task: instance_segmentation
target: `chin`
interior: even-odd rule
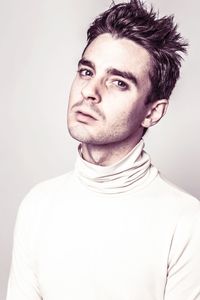
[[[69,129],[69,133],[73,139],[74,139],[81,143],[91,144],[96,145],[100,145],[104,144],[104,140],[103,142],[102,140],[91,136],[91,135],[80,130],[74,130],[74,127],[73,129]]]
[[[71,137],[80,142],[82,142],[89,143],[91,138],[89,138],[87,133],[81,128],[79,127],[81,126],[68,126],[68,130],[70,135],[71,135]]]

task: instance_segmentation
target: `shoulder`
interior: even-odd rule
[[[68,184],[69,181],[73,172],[72,171],[67,173],[66,173],[56,177],[43,181],[39,183],[32,188],[30,192],[33,193],[51,193],[60,189],[67,184]]]
[[[175,214],[178,213],[178,216],[179,215],[185,212],[185,213],[190,214],[190,211],[193,215],[196,211],[200,211],[200,201],[196,198],[181,188],[159,174],[149,187],[149,195],[153,195],[150,197],[154,198],[158,206],[169,212],[170,211]]]
[[[200,201],[196,198],[181,188],[159,174],[156,178],[152,183],[152,186],[149,186],[148,195],[151,199],[152,206],[154,210],[159,217],[159,220],[161,220],[160,225],[164,222],[164,224],[168,224],[170,227],[172,239],[172,247],[170,251],[172,256],[174,260],[178,259],[177,255],[181,255],[189,244],[193,252],[196,251],[195,248],[200,252]],[[198,253],[198,259],[200,256]]]
[[[67,173],[59,176],[39,183],[32,188],[21,202],[18,211],[18,218],[24,218],[32,220],[38,216],[42,217],[42,214],[46,211],[53,209],[53,206],[62,198],[55,195],[62,195],[66,190],[71,178],[72,172]]]

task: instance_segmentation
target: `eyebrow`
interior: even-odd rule
[[[106,73],[110,75],[119,76],[123,78],[131,81],[134,85],[138,86],[138,80],[135,75],[131,72],[127,71],[122,71],[115,68],[108,68],[106,71]],[[81,58],[78,63],[78,66],[83,65],[87,66],[95,70],[95,66],[94,63],[89,60],[85,59],[86,58]]]
[[[90,61],[84,58],[81,58],[78,63],[78,67],[81,65],[87,66],[93,69],[95,69],[95,65]]]
[[[119,76],[123,78],[131,81],[134,85],[138,86],[138,81],[136,77],[133,73],[125,71],[122,71],[115,68],[111,68],[107,70],[107,73],[111,75]]]

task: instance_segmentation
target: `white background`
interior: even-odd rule
[[[87,28],[95,16],[109,7],[111,0],[70,0],[0,0],[0,130],[0,232],[0,299],[4,300],[10,263],[14,222],[19,204],[29,189],[39,182],[66,172],[72,168],[76,152],[77,143],[68,136],[66,124],[66,111],[69,88],[76,71],[76,65],[85,44]],[[171,102],[167,115],[156,127],[151,129],[146,138],[146,148],[151,154],[153,163],[157,166],[166,177],[196,197],[200,198],[199,180],[200,176],[200,139],[199,134],[200,122],[199,118],[200,108],[199,90],[200,86],[200,64],[199,5],[197,0],[184,1],[180,0],[167,1],[163,0],[153,0],[154,7],[160,10],[160,15],[167,14],[175,14],[181,32],[190,42],[189,52],[183,65],[181,77],[171,98]]]

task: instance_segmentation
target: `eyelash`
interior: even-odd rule
[[[118,87],[122,90],[128,90],[129,88],[128,84],[121,80],[117,80],[119,79],[115,80],[112,82],[117,82],[116,86],[117,84],[117,88]]]
[[[91,77],[93,74],[91,70],[84,68],[82,68],[78,70],[79,75],[82,77]],[[84,74],[84,72],[87,73],[87,72],[90,74]]]
[[[93,73],[90,69],[84,68],[79,68],[81,69],[77,69],[79,70],[77,71],[80,77],[85,78],[92,77]],[[117,82],[117,84],[113,84],[118,88],[123,91],[125,91],[129,89],[129,85],[122,80],[116,79],[112,81],[113,83]],[[90,74],[87,74],[88,73]]]

